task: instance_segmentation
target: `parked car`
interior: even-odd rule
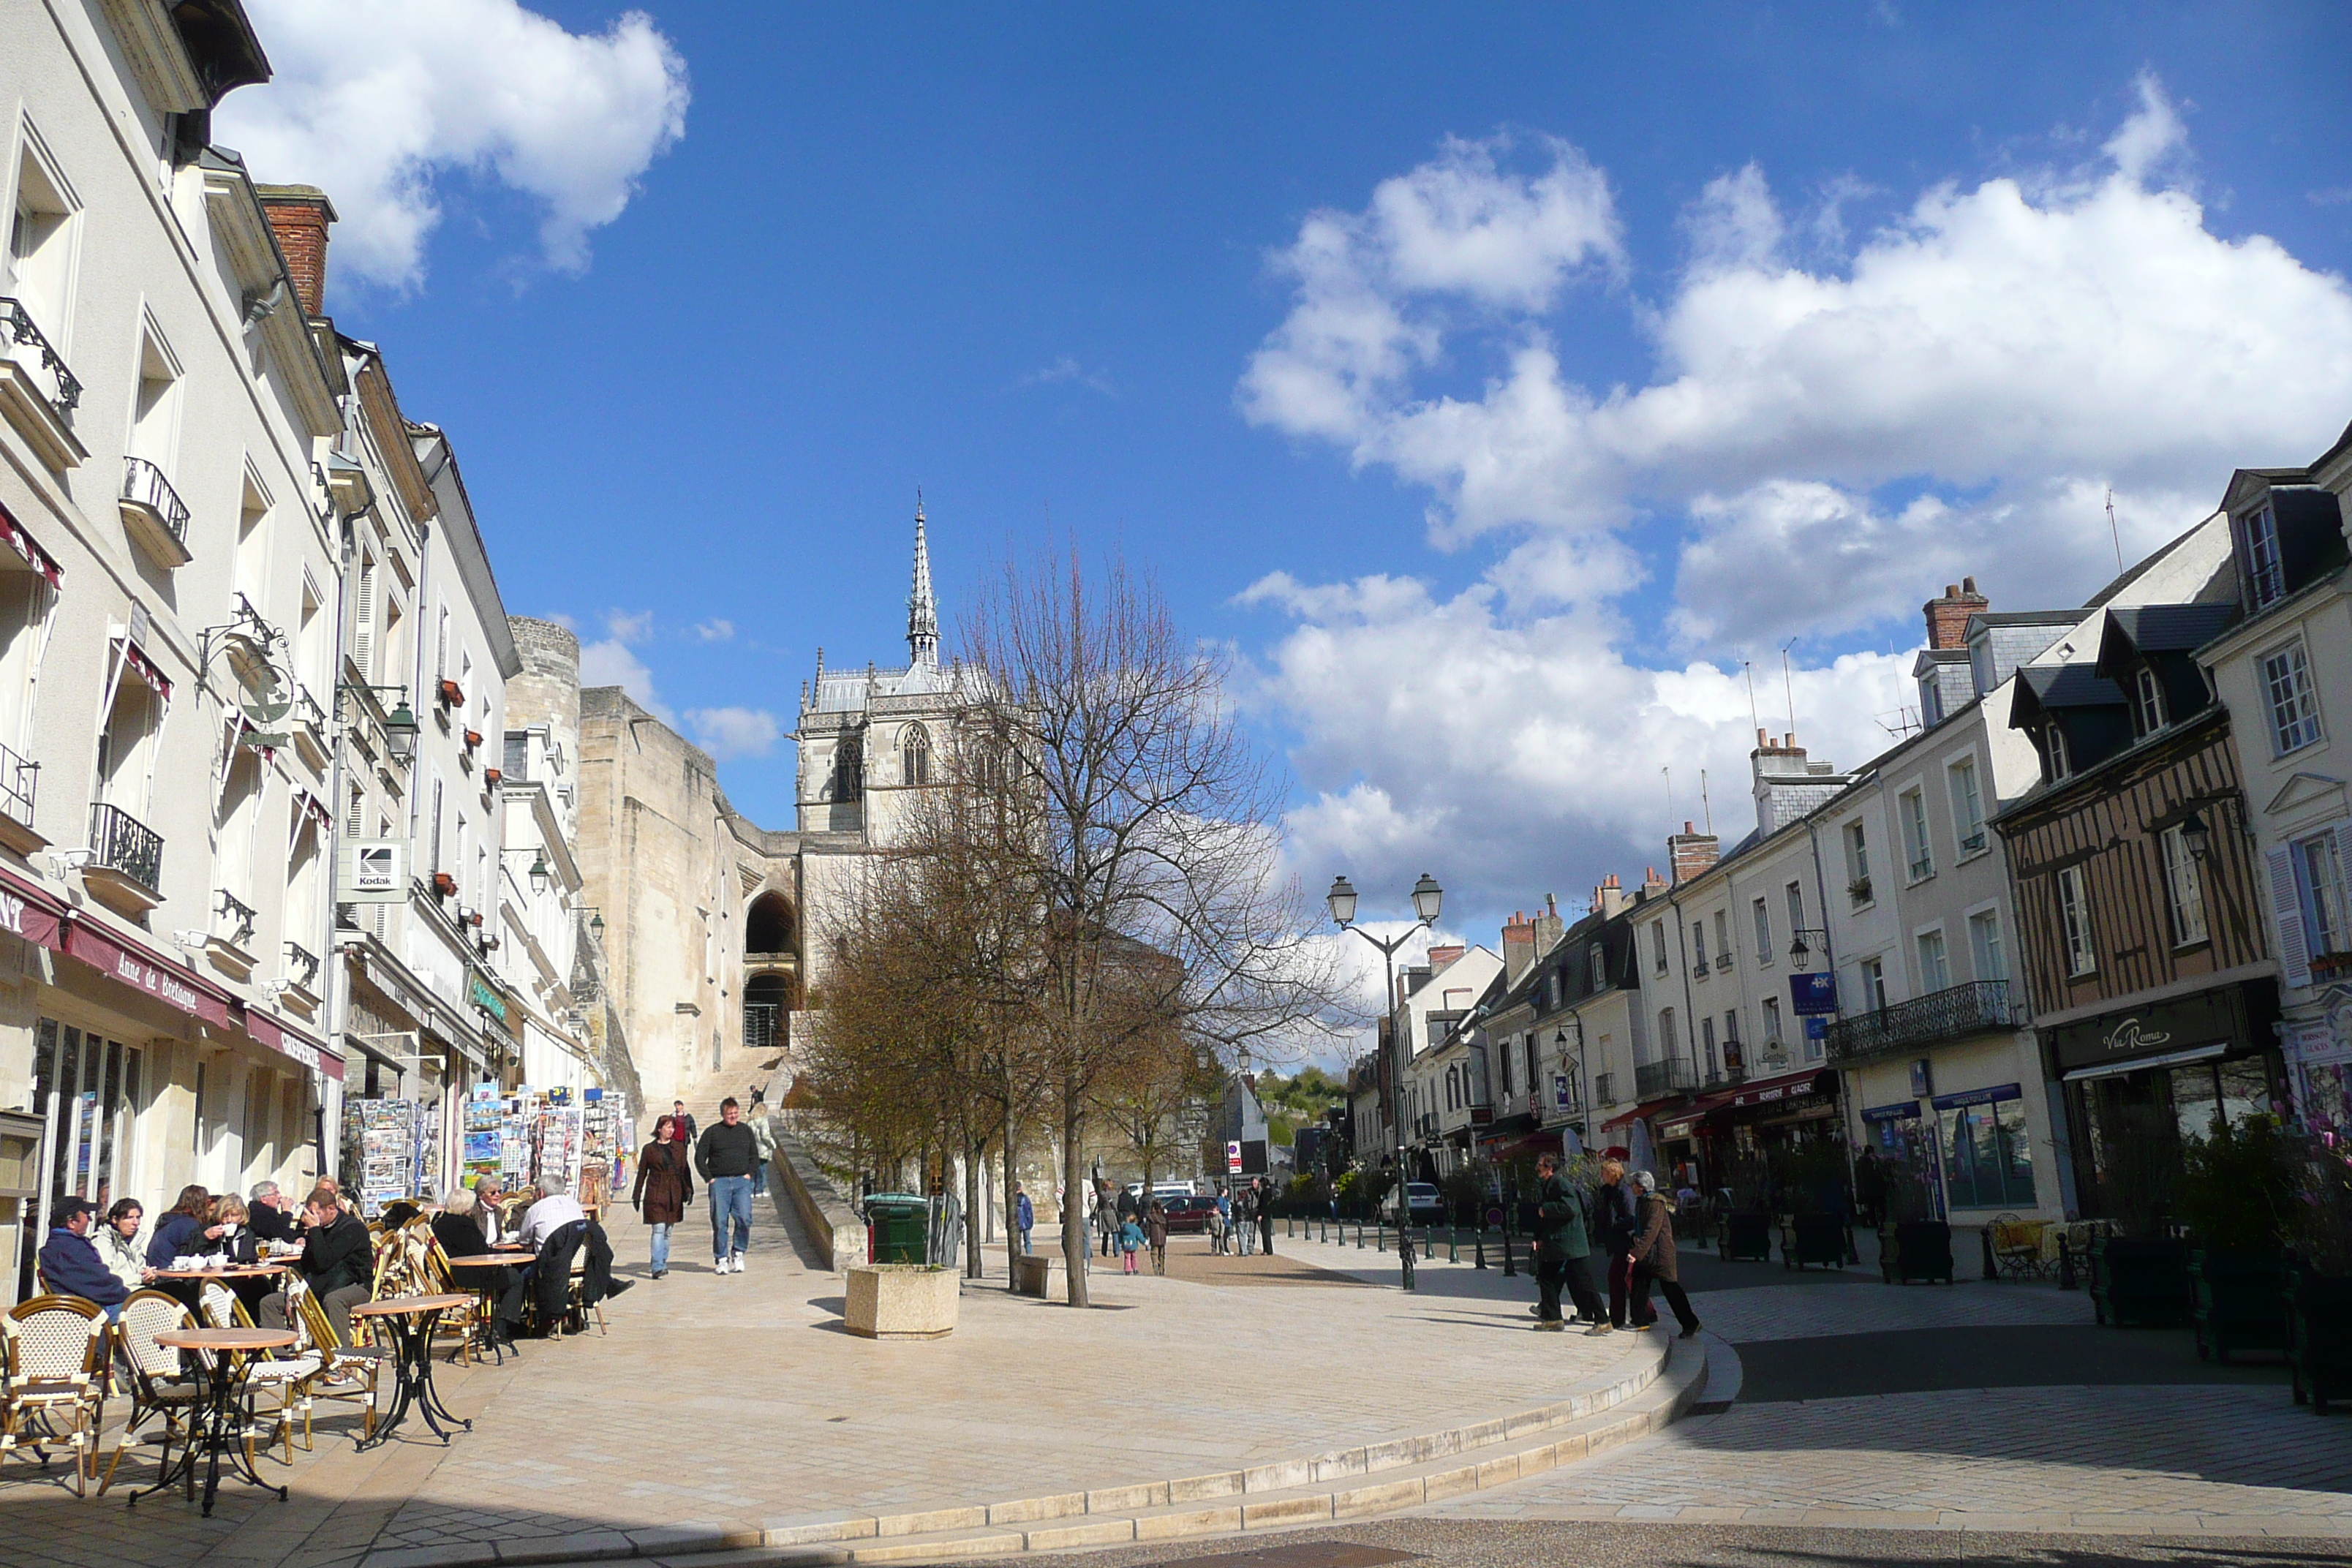
[[[1405,1195],[1410,1206],[1410,1223],[1417,1225],[1436,1224],[1443,1217],[1444,1203],[1438,1189],[1433,1183],[1410,1182],[1405,1184]],[[1396,1217],[1397,1203],[1392,1194],[1386,1205],[1390,1218]]]
[[[1216,1202],[1213,1196],[1195,1194],[1176,1194],[1162,1198],[1167,1213],[1167,1224],[1170,1234],[1198,1234],[1205,1231],[1209,1215],[1215,1212]]]

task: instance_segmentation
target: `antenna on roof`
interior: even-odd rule
[[[1706,832],[1711,836],[1713,832],[1711,816],[1711,805],[1708,799],[1706,771],[1702,767],[1700,774],[1703,812]]]
[[[1670,764],[1663,765],[1660,770],[1663,777],[1670,826],[1672,821],[1674,808],[1673,802]]]
[[[2119,574],[2124,569],[2124,562],[2120,546],[2120,538],[2113,496],[2112,484],[2105,490],[2105,513],[2110,525]]]
[[[1753,679],[1752,660],[1743,658],[1742,662],[1751,709],[1751,721],[1754,727],[1760,732],[1762,728],[1759,712]]]
[[[1784,676],[1784,689],[1787,694],[1790,745],[1793,745],[1793,738],[1796,731],[1793,700],[1793,686],[1789,656],[1789,649],[1796,639],[1792,637],[1781,649]]]

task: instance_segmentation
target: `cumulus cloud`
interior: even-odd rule
[[[1482,579],[1448,597],[1407,576],[1317,584],[1276,574],[1243,595],[1291,622],[1257,669],[1252,700],[1299,733],[1294,760],[1314,795],[1290,819],[1300,867],[1368,868],[1401,885],[1425,868],[1521,903],[1570,877],[1656,858],[1665,831],[1698,816],[1702,767],[1727,840],[1745,833],[1752,710],[1739,656],[1756,657],[1760,718],[1787,728],[1776,651],[1790,637],[1812,638],[1792,679],[1799,739],[1843,765],[1876,753],[1909,690],[1907,654],[1855,650],[1914,646],[1918,604],[1963,574],[2013,607],[2076,604],[2116,569],[2105,502],[2112,489],[2122,554],[2133,560],[2206,514],[2234,466],[2305,460],[2334,437],[2352,402],[2352,289],[2264,237],[2216,234],[2185,176],[2192,157],[2180,111],[2153,78],[2139,79],[2129,111],[2085,166],[1928,185],[1880,226],[1849,239],[1847,208],[1865,189],[1833,179],[1793,218],[1756,163],[1710,181],[1680,221],[1684,254],[1654,299],[1637,296],[1606,174],[1565,142],[1448,142],[1422,167],[1381,183],[1360,211],[1316,211],[1270,264],[1294,289],[1288,312],[1250,358],[1235,394],[1245,418],[1426,490],[1433,543],[1454,550],[1485,539],[1500,557]],[[1571,362],[1579,319],[1624,311],[1650,348],[1651,372],[1630,385],[1596,384]],[[1663,633],[1685,662],[1654,668]]]
[[[675,721],[673,711],[657,695],[651,673],[632,646],[650,638],[653,624],[652,611],[629,613],[613,609],[604,616],[606,637],[582,645],[579,673],[583,687],[620,686],[648,712],[667,723]]]
[[[780,725],[772,712],[738,706],[689,710],[685,716],[695,739],[716,761],[724,762],[739,758],[770,755],[781,735]]]
[[[547,265],[574,272],[587,266],[590,233],[621,216],[649,164],[682,135],[689,94],[684,60],[644,12],[628,11],[600,35],[574,34],[513,0],[251,0],[249,7],[277,72],[271,83],[231,95],[216,115],[215,139],[240,150],[258,179],[316,184],[328,192],[339,213],[331,279],[352,277],[403,289],[423,281],[426,239],[442,216],[442,185],[455,176],[493,181],[540,208],[539,244]]]

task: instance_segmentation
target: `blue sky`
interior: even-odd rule
[[[2351,15],[2340,7],[1813,5],[936,9],[657,3],[640,19],[600,5],[508,1],[253,3],[281,81],[233,98],[219,132],[268,178],[326,184],[346,216],[329,268],[338,324],[385,346],[406,412],[450,430],[512,613],[564,616],[650,699],[713,742],[730,797],[766,826],[789,826],[791,714],[820,645],[834,666],[901,659],[911,510],[921,486],[949,620],[986,560],[1067,534],[1150,567],[1191,630],[1234,645],[1251,712],[1296,773],[1295,858],[1313,885],[1345,868],[1369,894],[1433,869],[1473,937],[1551,890],[1574,912],[1600,874],[1653,864],[1706,767],[1717,829],[1746,832],[1747,658],[1755,660],[1767,722],[1787,729],[1779,661],[1790,646],[1800,736],[1845,763],[1885,740],[1923,600],[1965,570],[2014,608],[2080,600],[2115,563],[2100,500],[2113,485],[2127,554],[2196,521],[2237,464],[2305,461],[2352,417]],[[415,70],[359,112],[361,79],[407,61]]]

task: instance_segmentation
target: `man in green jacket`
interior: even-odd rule
[[[1583,1194],[1559,1175],[1558,1156],[1547,1153],[1538,1160],[1539,1185],[1535,1240],[1538,1297],[1537,1331],[1564,1331],[1559,1299],[1564,1285],[1580,1315],[1596,1324],[1587,1334],[1601,1334],[1612,1331],[1587,1268],[1590,1244],[1588,1232],[1589,1212]]]

